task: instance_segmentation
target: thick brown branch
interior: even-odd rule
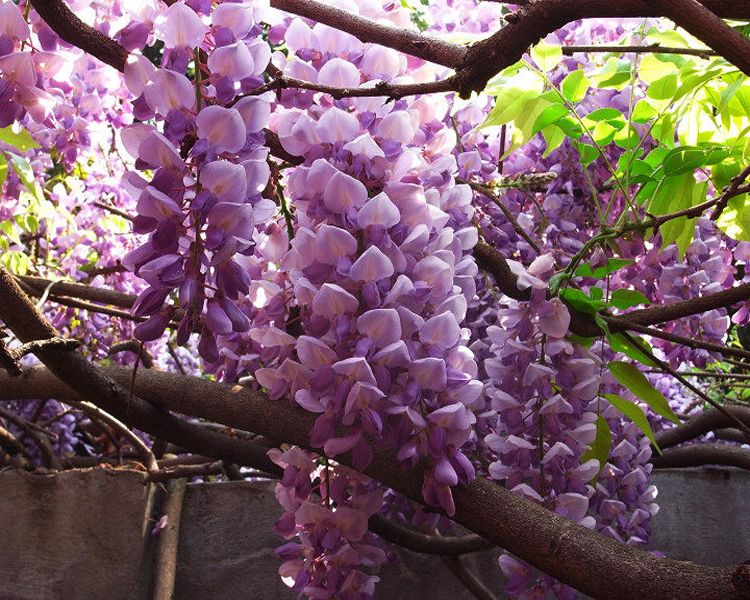
[[[520,60],[529,47],[547,35],[571,22],[585,18],[642,17],[654,17],[665,16],[666,11],[672,11],[671,7],[661,7],[659,2],[650,2],[646,0],[623,0],[616,2],[608,0],[539,0],[526,3],[508,20],[508,24],[490,37],[471,46],[462,65],[455,70],[460,81],[458,90],[462,97],[469,97],[472,91],[481,91],[496,73]],[[702,0],[701,5],[713,13],[713,17],[741,19],[750,17],[750,3],[731,0]],[[710,39],[703,39],[700,34],[705,32],[693,30],[693,34],[731,61],[736,57],[742,62],[744,56],[713,37],[713,30],[708,32]]]
[[[461,64],[467,52],[464,46],[424,35],[412,29],[404,29],[386,25],[358,16],[328,4],[321,3],[314,0],[271,0],[272,7],[317,21],[339,30],[347,32],[363,42],[371,42],[386,46],[431,62],[454,68]]]
[[[81,49],[105,63],[123,72],[128,55],[128,51],[112,39],[81,21],[67,6],[62,0],[30,0],[32,5],[40,16],[55,32],[61,39]]]
[[[634,311],[628,313],[619,317],[614,317],[614,322],[619,318],[627,319],[627,321],[641,325],[654,325],[710,311],[715,309],[727,307],[750,299],[750,284],[743,284],[725,290],[681,302]]]
[[[652,0],[652,4],[667,17],[709,46],[746,74],[750,76],[750,41],[737,31],[729,26],[711,10],[696,0]]]
[[[686,468],[707,465],[714,465],[731,466],[750,470],[750,451],[737,446],[727,444],[705,443],[666,449],[661,456],[653,455],[651,461],[655,468]]]
[[[691,418],[680,426],[666,429],[655,434],[656,443],[663,449],[694,439],[711,431],[734,426],[733,420],[712,407]],[[750,407],[742,405],[730,404],[725,404],[723,408],[746,424],[750,426]]]

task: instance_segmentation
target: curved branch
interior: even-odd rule
[[[361,41],[379,44],[431,62],[454,68],[461,65],[467,53],[465,46],[424,35],[412,29],[404,29],[382,24],[353,14],[330,5],[311,0],[271,0],[270,5],[274,8],[311,19],[352,35]]]
[[[31,4],[40,16],[55,32],[61,39],[83,50],[90,55],[122,72],[124,68],[129,53],[126,49],[109,37],[84,23],[60,0],[30,0]]]
[[[378,81],[375,85],[346,88],[307,81],[284,75],[281,70],[272,64],[268,64],[267,72],[271,77],[270,81],[257,88],[237,97],[231,104],[243,97],[259,95],[271,91],[277,91],[288,88],[299,88],[328,94],[337,99],[351,97],[385,97],[393,99],[398,99],[405,96],[452,91],[454,89],[451,78],[418,83],[395,84],[384,81]]]
[[[653,4],[666,17],[670,19],[709,46],[746,74],[750,76],[750,41],[736,30],[729,26],[711,10],[696,0],[653,0]]]
[[[660,448],[668,448],[693,439],[712,431],[733,426],[733,421],[725,415],[715,409],[711,408],[691,418],[682,425],[663,430],[655,434],[656,441]],[[750,406],[731,404],[725,404],[724,408],[734,416],[746,424],[750,426]]]
[[[707,465],[714,465],[731,466],[750,470],[750,451],[737,446],[727,444],[709,443],[703,443],[666,449],[661,456],[656,455],[652,456],[651,463],[657,468],[686,468]]]
[[[417,552],[447,556],[456,556],[469,553],[488,550],[496,545],[477,534],[471,534],[460,536],[439,537],[422,533],[394,522],[380,514],[376,513],[369,520],[369,529],[387,541]]]
[[[586,18],[639,17],[654,17],[665,16],[665,11],[673,11],[671,6],[661,6],[659,2],[649,2],[645,0],[622,0],[615,2],[604,0],[539,0],[526,3],[515,13],[506,17],[508,24],[490,37],[471,46],[462,65],[456,69],[459,82],[458,90],[461,97],[468,98],[473,91],[481,91],[496,73],[520,60],[530,45],[534,44],[544,37],[571,22]],[[750,3],[731,0],[689,0],[711,12],[714,18],[750,18]],[[731,60],[738,53],[712,36],[710,40],[704,40],[711,46],[718,44],[714,49]]]
[[[676,303],[637,310],[620,315],[602,315],[612,330],[633,330],[666,338],[670,335],[675,343],[688,343],[687,339],[669,333],[644,330],[645,327],[670,321],[733,305],[750,299],[750,284],[743,284],[722,291]],[[498,250],[485,242],[479,241],[474,248],[473,255],[479,267],[493,275],[501,292],[510,297],[520,301],[529,300],[531,296],[530,289],[519,290],[517,286],[518,277],[511,271],[506,260]],[[602,331],[590,316],[576,311],[569,307],[571,316],[570,331],[584,337],[593,337],[603,335]],[[733,349],[709,342],[695,341],[703,347],[714,351],[732,354]],[[747,352],[738,349],[736,356],[748,357]]]

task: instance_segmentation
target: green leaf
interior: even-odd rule
[[[517,118],[524,110],[531,99],[539,96],[538,91],[531,89],[520,89],[516,87],[506,87],[499,91],[496,97],[494,106],[483,123],[479,127],[480,129],[492,126],[497,126],[509,123]]]
[[[640,138],[637,131],[633,128],[628,128],[623,126],[614,134],[613,141],[619,146],[627,150],[630,150],[638,148],[640,144]]]
[[[619,110],[612,108],[602,108],[593,111],[585,116],[585,119],[588,119],[592,121],[624,121],[624,116]]]
[[[23,251],[12,250],[4,253],[0,258],[0,263],[8,269],[12,273],[16,275],[23,276],[28,273],[30,266],[30,259]]]
[[[566,288],[561,292],[560,296],[577,311],[589,314],[594,315],[606,305],[606,303],[598,300],[594,300],[579,289],[571,288]]]
[[[549,44],[543,41],[541,41],[530,50],[530,55],[541,71],[548,72],[555,68],[563,58],[561,46]]]
[[[569,111],[565,106],[558,104],[552,104],[544,108],[544,109],[539,115],[533,125],[532,131],[536,133],[548,126],[557,122],[564,116],[568,115]]]
[[[514,120],[514,127],[511,142],[504,156],[508,156],[509,154],[529,141],[536,133],[533,129],[534,124],[539,116],[550,104],[547,100],[539,97],[528,99],[523,110]]]
[[[668,176],[678,175],[685,172],[693,172],[700,167],[716,164],[729,156],[729,151],[726,147],[720,146],[697,147],[693,146],[681,146],[672,150],[664,157],[663,162],[664,174]]]
[[[589,144],[581,143],[574,145],[578,151],[580,156],[580,160],[583,165],[587,165],[599,158],[600,154],[596,147]]]
[[[610,58],[602,69],[596,74],[592,78],[597,88],[608,88],[621,89],[631,81],[632,66],[631,61],[617,58]]]
[[[601,146],[605,146],[611,142],[615,135],[624,124],[624,122],[622,123],[620,128],[616,127],[605,121],[599,121],[591,133],[592,139]]]
[[[23,152],[32,148],[40,148],[41,146],[35,142],[29,133],[25,129],[21,129],[17,134],[13,132],[12,126],[8,126],[0,129],[0,140],[10,145]]]
[[[655,439],[653,431],[644,412],[635,404],[614,394],[604,394],[603,396],[616,408],[635,423],[651,442],[661,455],[661,452]]]
[[[679,425],[680,421],[674,413],[663,395],[654,388],[639,369],[632,364],[619,361],[611,361],[607,364],[610,371],[618,381],[618,382],[627,388],[638,398],[648,405],[653,411]]]
[[[722,113],[726,109],[728,104],[734,97],[741,86],[745,82],[745,78],[742,77],[738,78],[728,86],[720,91],[720,101],[717,108],[717,113]]]
[[[8,170],[7,161],[4,154],[0,153],[0,192],[2,189],[2,187],[7,178],[7,174]]]
[[[593,272],[589,263],[584,263],[579,266],[575,273],[576,276],[581,277],[587,277],[599,279],[603,279],[609,274],[617,271],[623,267],[634,262],[634,260],[628,259],[609,258],[604,266],[596,267]]]
[[[651,346],[643,339],[634,335],[626,336],[622,333],[610,333],[607,337],[610,347],[613,352],[622,353],[634,360],[650,368],[658,368],[658,365],[648,357],[653,353]]]
[[[664,248],[673,242],[676,242],[678,247],[678,254],[681,261],[688,247],[694,238],[694,228],[695,218],[680,217],[666,222],[660,228],[662,239],[662,248]],[[678,199],[678,203],[684,205],[676,210],[697,205],[705,200],[708,187],[708,182],[695,183],[692,174],[688,172],[687,177],[692,180],[690,189],[685,191],[685,198]]]
[[[551,125],[541,130],[546,143],[546,148],[541,158],[545,158],[562,144],[566,138],[565,132],[559,127],[555,125]]]
[[[637,103],[634,108],[631,116],[631,120],[636,123],[646,123],[657,115],[657,110],[650,105],[646,99],[640,99]]]
[[[676,81],[679,68],[664,55],[645,54],[641,60],[638,74],[641,80],[645,83],[651,85],[655,82],[674,75],[675,91],[676,89]],[[664,81],[660,87],[670,82]],[[655,93],[659,92],[658,88]]]
[[[25,158],[10,152],[6,153],[10,161],[11,165],[14,169],[23,183],[30,191],[34,192],[34,175],[33,170],[29,162]]]
[[[626,289],[616,289],[611,295],[609,303],[619,309],[625,309],[642,304],[650,304],[650,301],[640,292],[636,290]]]
[[[591,82],[586,76],[583,70],[579,69],[567,75],[561,84],[561,89],[563,94],[568,101],[575,104],[584,98]]]
[[[607,422],[601,415],[597,415],[596,424],[596,436],[592,444],[590,449],[581,456],[581,464],[591,459],[596,459],[599,463],[599,470],[592,481],[597,479],[599,474],[605,465],[607,461],[611,444],[611,431]]]
[[[727,235],[733,239],[740,241],[750,241],[750,199],[746,193],[729,200],[727,206],[717,221],[718,227]]]
[[[672,73],[653,82],[649,86],[647,92],[647,97],[659,101],[671,101],[673,98],[677,89],[678,78],[676,74]]]

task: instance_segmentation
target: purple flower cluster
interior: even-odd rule
[[[273,202],[260,197],[270,175],[262,130],[269,118],[269,103],[260,97],[240,97],[243,91],[258,86],[270,56],[270,47],[257,37],[258,31],[250,5],[223,5],[202,14],[183,2],[172,4],[155,19],[154,28],[166,45],[161,68],[154,67],[144,56],[132,55],[125,71],[125,81],[135,97],[134,114],[140,120],[156,119],[161,128],[140,121],[123,131],[123,143],[135,159],[137,168],[154,172],[149,181],[132,171],[126,179],[127,188],[137,200],[134,231],[150,235],[147,242],[126,256],[122,262],[149,284],[133,307],[133,315],[150,317],[134,331],[139,340],[157,340],[171,320],[178,318],[177,343],[184,344],[194,330],[201,329],[199,352],[207,362],[216,362],[220,356],[215,336],[247,331],[251,327],[248,317],[238,304],[249,293],[251,276],[234,257],[253,253],[256,225],[269,219],[277,210]],[[206,64],[194,63],[193,82],[184,73],[191,57],[210,45],[211,52]],[[164,303],[177,290],[180,316],[175,305]],[[211,28],[203,22],[211,17]]]
[[[270,453],[272,459],[284,469],[284,474],[276,489],[276,497],[286,512],[273,529],[287,540],[297,536],[299,542],[288,542],[276,550],[283,562],[279,569],[282,579],[288,580],[293,590],[312,598],[338,598],[354,600],[371,598],[378,578],[363,571],[361,567],[375,567],[386,561],[386,554],[373,534],[368,531],[368,518],[380,509],[383,499],[382,493],[372,480],[343,467],[329,468],[327,464],[322,465],[309,453],[294,447],[286,451],[274,450]]]
[[[455,161],[434,151],[445,143],[444,114],[421,98],[387,104],[384,98],[333,101],[321,97],[311,109],[291,108],[272,121],[286,150],[305,157],[305,164],[294,170],[286,190],[297,210],[298,227],[291,249],[281,261],[281,270],[287,274],[301,313],[302,335],[296,341],[297,360],[287,359],[281,369],[259,369],[255,377],[275,397],[288,394],[301,406],[320,415],[311,433],[311,442],[331,457],[351,449],[358,469],[370,462],[373,449],[395,449],[406,466],[428,458],[423,494],[427,502],[454,513],[450,486],[473,479],[474,467],[461,449],[472,438],[473,409],[482,404],[473,356],[466,346],[468,332],[460,326],[473,293],[475,267],[468,253],[477,238],[469,224],[472,213],[469,188],[452,183]],[[339,33],[336,43],[328,41],[328,55],[316,56],[300,46],[284,67],[307,70],[321,83],[351,87],[372,76],[405,79],[406,63],[388,53]],[[316,34],[296,19],[286,28],[295,43]],[[288,99],[290,106],[304,101]]]

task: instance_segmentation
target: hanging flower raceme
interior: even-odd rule
[[[270,219],[276,211],[274,203],[261,197],[270,175],[262,130],[269,118],[268,102],[261,98],[238,98],[242,85],[257,84],[271,54],[266,43],[256,37],[260,30],[252,21],[252,11],[243,15],[250,19],[242,28],[226,28],[227,10],[218,10],[217,22],[209,26],[214,13],[201,14],[182,2],[171,5],[153,21],[167,48],[159,69],[142,56],[130,56],[124,78],[137,98],[135,103],[140,119],[156,118],[161,127],[138,122],[123,133],[123,143],[136,160],[136,167],[154,171],[150,182],[132,172],[126,183],[138,198],[138,215],[134,222],[137,233],[149,233],[148,242],[125,257],[124,263],[149,283],[133,309],[134,314],[150,318],[136,328],[136,336],[145,341],[158,338],[172,319],[178,318],[178,343],[185,343],[191,332],[201,328],[200,354],[211,363],[220,359],[216,337],[249,330],[251,322],[241,304],[250,291],[251,275],[237,261],[238,256],[252,254],[257,227]],[[204,51],[208,53],[207,65],[195,64],[192,82],[185,74],[186,58]],[[225,72],[227,63],[244,56],[242,69]],[[177,291],[178,305],[164,304]]]

